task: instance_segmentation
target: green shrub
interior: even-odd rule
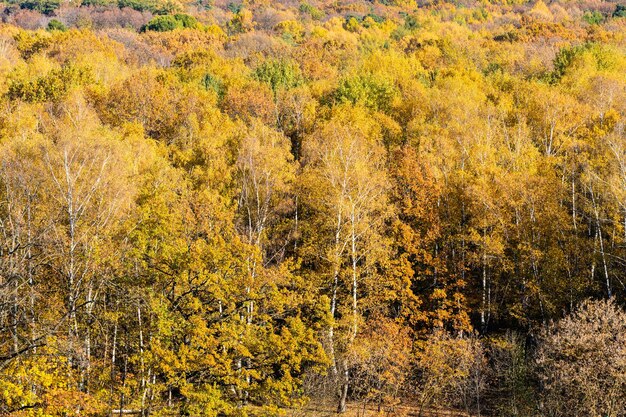
[[[618,4],[612,15],[614,17],[626,17],[626,5],[620,4]]]
[[[588,11],[584,13],[583,18],[586,22],[592,25],[596,25],[602,23],[604,20],[604,16],[598,11]]]
[[[576,62],[580,62],[587,57],[591,63],[595,64],[595,68],[600,71],[614,69],[620,60],[620,53],[613,49],[597,43],[585,43],[585,44],[562,48],[557,52],[553,62],[554,70],[547,75],[547,81],[551,83],[556,83],[567,73],[569,69],[573,67]]]
[[[316,7],[311,5],[305,2],[300,4],[299,8],[300,12],[307,14],[309,14],[313,20],[321,20],[325,15],[325,13],[321,10]]]
[[[220,99],[224,96],[225,92],[225,88],[223,82],[211,74],[207,73],[202,77],[201,84],[205,90],[210,91],[214,91]]]
[[[197,28],[198,24],[197,20],[191,16],[183,14],[178,14],[174,15],[162,15],[156,16],[147,23],[142,29],[144,31],[149,31],[164,32],[184,28]]]
[[[384,111],[389,110],[396,92],[395,87],[387,80],[368,74],[364,74],[342,79],[335,93],[335,99],[340,102],[349,102],[353,104],[360,104],[372,109]]]
[[[371,19],[375,22],[379,24],[383,23],[386,19],[382,16],[373,13],[369,13],[365,16],[364,16],[362,20],[364,21],[366,18],[370,18]]]
[[[289,89],[298,86],[304,81],[299,66],[295,63],[291,61],[282,59],[280,60],[275,60],[271,59],[264,62],[255,70],[254,77],[258,80],[269,84],[274,93],[281,89]]]
[[[161,16],[157,16],[153,18],[143,27],[143,31],[149,31],[164,32],[172,30],[183,27],[180,23],[174,16],[170,15],[165,15]]]
[[[588,43],[583,45],[578,45],[570,47],[566,47],[562,48],[557,52],[555,57],[553,61],[554,69],[552,76],[555,82],[564,76],[567,70],[572,64],[574,62],[575,58],[581,55],[591,47]]]
[[[156,7],[156,2],[152,0],[118,0],[118,7],[123,8],[127,7],[141,12],[146,11],[154,11]]]
[[[227,7],[229,11],[230,11],[234,14],[238,14],[242,9],[243,8],[243,4],[241,3],[238,4],[234,3],[230,2]]]
[[[179,14],[174,14],[174,18],[181,24],[183,28],[191,28],[193,29],[198,27],[198,23],[196,19],[192,16],[185,14]]]
[[[118,7],[121,8],[128,7],[141,12],[145,11],[149,11],[154,14],[161,15],[171,14],[179,11],[179,5],[172,1],[146,0],[117,0]],[[107,0],[94,0],[96,1],[105,1]],[[87,0],[90,1],[95,1],[93,0]]]
[[[420,28],[421,26],[415,16],[407,15],[405,18],[404,27],[409,30],[415,30]]]
[[[20,3],[20,7],[23,9],[27,9],[37,11],[44,14],[48,15],[50,14],[60,7],[60,0],[26,0]]]
[[[65,31],[68,29],[67,28],[63,23],[56,19],[53,19],[49,21],[47,28],[47,30],[52,31],[56,30],[61,31]]]
[[[116,0],[82,0],[81,2],[81,6],[86,6],[84,7],[91,6],[107,6],[111,5],[116,4]]]

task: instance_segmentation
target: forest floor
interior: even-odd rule
[[[420,415],[420,410],[418,406],[405,405],[385,406],[379,410],[377,404],[370,404],[356,403],[351,403],[347,405],[347,410],[341,417],[428,417],[472,417],[468,414],[460,411],[445,409],[422,409]],[[337,417],[336,406],[329,404],[316,404],[312,403],[301,409],[291,410],[286,413],[286,417]]]
[[[365,404],[360,402],[348,403],[346,412],[342,414],[337,414],[335,404],[327,403],[311,403],[302,408],[283,409],[285,417],[472,417],[471,415],[461,411],[446,409],[436,409],[430,408],[421,410],[417,405],[404,405],[384,406],[379,409],[377,404],[373,403],[369,404]],[[127,416],[140,415],[140,410],[124,410],[122,415]],[[119,410],[112,410],[111,417],[119,416]]]

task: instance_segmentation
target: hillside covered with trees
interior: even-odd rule
[[[594,0],[416,2],[412,0],[227,1],[219,0],[12,0],[4,2],[0,32],[0,414],[19,417],[121,415],[243,417],[295,416],[323,404],[332,411],[374,415],[424,415],[440,408],[476,416],[626,417],[626,160],[626,4]]]

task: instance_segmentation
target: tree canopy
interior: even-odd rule
[[[332,411],[398,413],[402,404],[421,414],[450,407],[476,416],[624,416],[624,303],[626,292],[626,6],[604,1],[490,1],[476,2],[378,1],[245,2],[154,0],[85,1],[13,0],[5,2],[0,36],[0,414],[15,416],[99,416],[125,413],[224,417],[277,416],[315,404],[332,404]]]

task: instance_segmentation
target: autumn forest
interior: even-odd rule
[[[313,417],[338,415],[364,416],[626,417],[626,17],[626,3],[598,0],[279,0],[3,0],[0,28],[0,415],[20,417],[104,416]]]

